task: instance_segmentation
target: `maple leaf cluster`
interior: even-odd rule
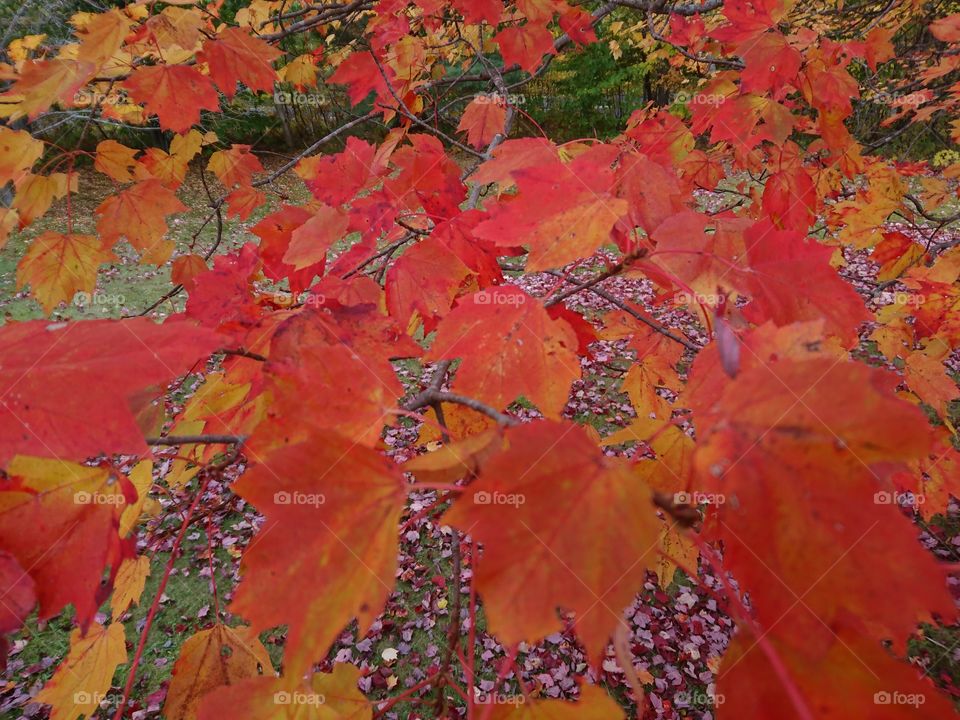
[[[163,710],[167,718],[375,718],[411,699],[454,688],[463,707],[436,701],[437,718],[612,718],[651,711],[623,638],[624,614],[651,571],[667,586],[675,570],[714,569],[738,628],[718,668],[718,718],[948,717],[954,707],[921,670],[904,661],[907,639],[922,622],[956,620],[950,571],[919,544],[914,519],[944,512],[960,481],[960,457],[950,411],[960,392],[948,369],[960,342],[960,243],[950,239],[960,171],[885,159],[849,128],[869,73],[912,74],[923,102],[897,105],[886,126],[948,119],[958,137],[960,15],[930,16],[921,0],[889,4],[852,38],[827,9],[794,0],[708,0],[682,4],[617,1],[589,8],[562,0],[371,0],[294,8],[279,0],[255,0],[221,18],[219,5],[137,3],[73,16],[74,39],[55,48],[36,35],[11,42],[0,79],[0,182],[12,187],[12,203],[0,210],[0,244],[66,203],[67,226],[30,237],[15,279],[49,316],[79,293],[91,293],[124,240],[144,265],[170,266],[171,297],[186,302],[160,324],[146,317],[88,321],[10,321],[0,327],[0,630],[9,637],[34,613],[43,621],[74,608],[69,653],[35,699],[66,720],[93,714],[122,666],[127,680],[114,717],[125,716],[161,593],[210,481],[230,477],[230,492],[255,508],[263,521],[243,557],[228,613],[181,644]],[[369,630],[397,585],[400,530],[410,512],[408,495],[428,488],[440,496],[424,513],[450,528],[472,569],[469,637],[454,616],[446,659],[422,683],[377,703],[360,692],[361,669],[344,662],[317,673],[345,626]],[[543,73],[555,56],[619,37],[686,73],[692,84],[681,107],[639,106],[615,138],[559,141],[528,131],[514,92]],[[524,686],[524,703],[480,706],[475,699],[473,630],[479,602],[488,628],[508,652],[503,667],[488,668],[502,683],[520,646],[570,629],[594,670],[613,652],[631,681],[624,705],[581,676],[577,700],[544,697]],[[203,125],[242,94],[272,93],[279,82],[300,89],[341,85],[357,115],[276,170],[267,171],[250,144],[225,143]],[[630,362],[620,387],[635,412],[625,428],[603,434],[571,418],[570,392],[600,340],[617,342]],[[85,129],[99,120],[160,128],[168,149],[129,147],[115,138],[64,150],[41,132],[45,117],[57,111],[86,113]],[[190,497],[168,567],[138,552],[137,535],[158,491]],[[207,252],[178,250],[167,223],[189,209],[182,185],[190,172],[200,173],[217,241]],[[93,211],[94,234],[74,232],[74,205],[86,163],[114,189]],[[677,310],[691,321],[684,327],[604,288],[614,276],[648,282],[656,307]],[[418,455],[402,463],[387,450],[385,427],[416,427]],[[224,216],[254,222],[241,248],[219,253]],[[873,286],[851,283],[846,263],[857,252],[877,267]],[[299,178],[310,198],[298,205],[272,186],[287,171]],[[124,618],[141,599],[153,607],[130,648]],[[275,667],[260,637],[286,627],[282,667]],[[453,123],[444,118],[448,94],[469,87]],[[415,388],[401,382],[400,364],[424,369]],[[157,599],[142,598],[147,575],[162,574]],[[928,43],[896,51],[918,24]],[[577,298],[602,297],[606,312],[586,312]],[[354,129],[379,123],[387,128],[375,142]],[[543,294],[523,284],[531,275],[549,280]],[[467,668],[468,688],[455,683],[454,662]],[[863,346],[877,347],[879,362],[864,362]],[[918,232],[889,226],[896,215]]]

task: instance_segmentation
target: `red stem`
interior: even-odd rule
[[[133,660],[124,689],[123,697],[112,720],[121,720],[125,709],[129,700],[136,677],[136,671],[141,660],[152,624],[159,610],[160,602],[179,551],[193,515],[212,477],[208,474],[201,484],[190,506],[177,537],[174,542],[168,562],[147,616]]]
[[[499,686],[509,673],[512,665],[518,653],[519,646],[515,644],[508,652],[502,661],[494,685],[491,689],[488,694],[495,697]],[[488,720],[496,706],[496,702],[489,702],[486,706],[480,720]]]
[[[474,706],[475,669],[476,652],[475,648],[476,636],[476,600],[475,575],[477,552],[476,540],[471,539],[470,554],[470,564],[471,572],[469,590],[469,601],[470,623],[468,635],[467,677],[470,690],[468,694],[468,708],[467,720],[473,720]]]

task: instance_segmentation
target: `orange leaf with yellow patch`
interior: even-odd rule
[[[110,248],[111,244],[95,236],[59,233],[46,231],[32,241],[17,267],[17,287],[21,289],[29,284],[32,294],[38,301],[47,315],[62,302],[71,302],[78,292],[89,294],[94,293],[99,267],[116,259]]]
[[[25,227],[47,212],[54,201],[63,197],[69,192],[76,192],[78,185],[77,176],[63,173],[53,173],[49,175],[37,175],[27,174],[22,176],[16,186],[16,194],[11,205],[18,213],[21,228]]]
[[[86,634],[75,628],[70,634],[70,650],[64,661],[33,700],[52,706],[51,720],[75,720],[83,715],[89,717],[96,713],[111,687],[116,667],[127,661],[124,627],[117,622],[105,627],[96,623]]]
[[[131,245],[141,252],[141,261],[159,264],[165,261],[173,251],[173,243],[163,240],[167,230],[166,215],[188,210],[173,191],[164,186],[161,181],[152,179],[140,182],[104,200],[94,211],[98,217],[97,229],[103,239],[111,246],[124,237]]]
[[[174,667],[163,710],[163,716],[169,720],[195,720],[199,706],[205,695],[220,687],[235,685],[246,679],[272,673],[272,663],[266,649],[255,634],[247,627],[231,628],[218,622],[214,627],[197,632],[184,642]]]
[[[258,678],[244,681],[234,686],[218,688],[204,697],[199,707],[198,720],[220,720],[227,717],[243,720],[373,720],[374,705],[356,688],[362,673],[353,665],[336,663],[331,673],[315,673],[307,682],[293,678]]]
[[[6,184],[10,180],[16,184],[30,169],[41,156],[44,150],[43,142],[32,137],[30,133],[24,130],[13,130],[4,126],[0,126],[0,183]]]
[[[106,140],[99,143],[97,147],[94,168],[119,182],[127,182],[134,179],[133,171],[136,166],[135,158],[137,150],[125,146],[114,140]]]

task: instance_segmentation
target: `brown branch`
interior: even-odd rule
[[[376,110],[352,120],[332,131],[309,146],[295,156],[289,161],[269,175],[252,183],[253,188],[269,184],[296,165],[302,159],[345,131],[355,126],[381,115]],[[217,202],[222,203],[226,198],[222,198]]]
[[[240,445],[246,440],[246,436],[241,436],[209,434],[210,435],[194,435],[172,436],[154,437],[146,438],[146,444],[150,446],[174,446],[188,444],[223,444]]]
[[[461,550],[460,545],[461,539],[457,530],[453,529],[451,534],[452,554],[452,581],[449,625],[447,633],[447,643],[439,671],[440,677],[437,688],[439,694],[436,705],[438,718],[446,717],[447,707],[447,695],[443,690],[445,685],[455,682],[450,674],[454,651],[459,642],[460,634],[461,586]]]
[[[566,282],[576,285],[580,289],[587,290],[616,306],[655,331],[693,351],[697,352],[702,348],[687,338],[674,333],[656,321],[644,315],[619,298],[606,291],[566,277],[559,271],[551,270],[546,273],[562,278]]]
[[[690,52],[685,48],[674,43],[657,31],[653,23],[653,11],[648,8],[643,8],[647,10],[647,21],[648,29],[652,38],[658,41],[669,45],[686,58],[699,63],[741,70],[745,67],[744,63],[739,60],[732,60],[709,55],[700,55]],[[628,0],[620,0],[619,4],[629,7],[637,7],[641,3],[631,4],[627,4]],[[723,5],[720,1],[716,6]]]
[[[544,307],[549,307],[583,291],[589,289],[603,281],[620,273],[636,260],[645,256],[648,251],[642,248],[637,251],[626,256],[617,263],[609,267],[599,274],[591,279],[552,296],[544,303]],[[569,276],[563,275],[564,280],[569,280],[573,283],[576,283]]]
[[[242,348],[236,349],[223,349],[219,351],[225,355],[243,357],[261,362],[267,362],[268,358],[260,354],[249,351]]]
[[[462,405],[487,416],[496,421],[499,425],[507,427],[519,424],[517,419],[499,411],[473,398],[449,392],[445,392],[433,387],[429,387],[401,405],[405,411],[413,411],[439,403],[449,403]]]
[[[444,140],[450,144],[476,157],[483,159],[483,154],[468,146],[461,143],[437,128],[422,120],[412,113],[396,92],[379,59],[373,51],[368,51],[379,71],[391,95],[397,103],[397,107],[392,107],[387,105],[381,106],[399,113],[412,122]]]

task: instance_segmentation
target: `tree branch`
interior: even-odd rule
[[[656,321],[642,314],[625,302],[604,290],[595,287],[591,287],[586,283],[581,283],[565,276],[559,271],[551,270],[546,272],[577,286],[578,290],[587,290],[604,299],[629,314],[655,331],[693,351],[697,352],[702,348],[685,337],[677,335]]]

